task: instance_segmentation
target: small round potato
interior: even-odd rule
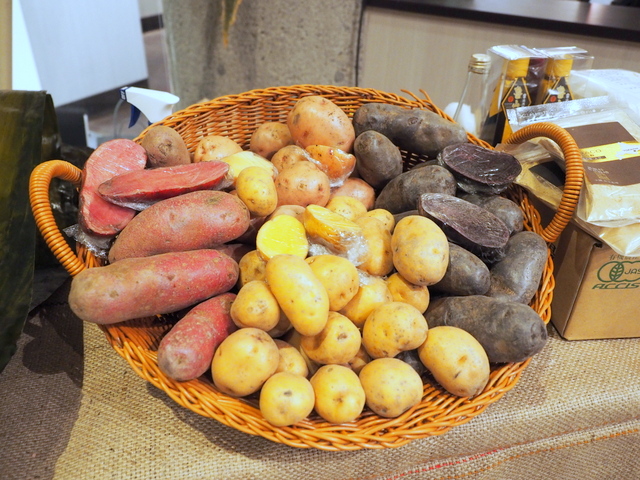
[[[302,223],[303,222],[305,207],[298,205],[279,205],[267,218],[267,220],[272,219],[279,215],[288,215],[292,216],[298,220]]]
[[[340,365],[324,365],[317,370],[310,380],[315,393],[315,410],[326,421],[333,424],[340,424],[350,422],[356,419],[363,411],[366,399],[364,390],[356,373],[348,367]]]
[[[316,362],[322,364],[346,364],[354,358],[358,352],[362,342],[362,338],[359,329],[348,318],[341,314],[336,312],[329,312],[328,320],[325,327],[319,334],[312,336],[303,336],[301,340],[301,346],[307,356]]]
[[[367,253],[358,268],[374,276],[387,276],[394,268],[391,246],[392,235],[385,225],[381,221],[376,218],[363,216],[355,221],[362,229],[362,234],[367,245]]]
[[[324,207],[329,200],[331,192],[328,176],[314,165],[312,162],[299,162],[280,172],[277,176],[275,181],[278,199],[278,205],[299,205],[305,207],[311,204],[319,205]]]
[[[443,278],[449,263],[449,245],[447,237],[440,227],[432,220],[420,215],[409,215],[397,222],[392,237],[393,262],[396,269],[403,277],[413,284],[427,286],[435,284]]]
[[[376,218],[381,221],[388,231],[392,233],[394,229],[395,225],[395,218],[393,214],[387,210],[379,208],[367,211],[363,216]]]
[[[345,306],[356,294],[359,288],[359,277],[357,269],[348,259],[335,255],[325,254],[307,257],[306,261],[310,266],[315,275],[325,287],[329,296],[330,310],[337,312]]]
[[[356,373],[359,374],[362,368],[368,363],[372,360],[362,344],[360,348],[354,358],[348,362],[348,366]]]
[[[332,196],[326,206],[326,208],[347,218],[348,220],[355,221],[366,213],[367,213],[367,210],[363,203],[359,200],[349,196],[343,195],[341,196]]]
[[[421,401],[423,393],[423,383],[419,374],[408,364],[396,358],[381,358],[373,360],[363,367],[359,375],[360,380],[366,396],[366,405],[375,413],[382,417],[391,418],[398,417]]]
[[[251,136],[250,141],[249,149],[265,158],[270,159],[279,150],[284,147],[293,143],[289,130],[286,124],[278,122],[265,122],[258,126]]]
[[[257,166],[250,166],[240,171],[236,180],[236,192],[238,196],[244,203],[253,217],[264,217],[270,215],[276,209],[278,202],[277,192],[272,174],[264,168]]]
[[[236,298],[231,307],[230,314],[233,321],[239,328],[251,327],[260,329],[267,332],[275,328],[279,321],[281,316],[281,311],[277,301],[271,292],[265,281],[259,280],[254,280],[245,284],[238,292]]]
[[[311,156],[305,149],[297,145],[288,145],[278,150],[271,158],[271,161],[280,173],[281,172],[298,162],[311,161]]]
[[[229,137],[218,135],[207,135],[199,141],[194,152],[194,162],[209,161],[213,161],[220,160],[228,156],[242,151],[242,147],[236,142]]]
[[[266,261],[257,250],[252,250],[246,254],[238,261],[239,271],[239,276],[237,286],[240,288],[247,283],[254,280],[265,280],[265,275]]]
[[[389,302],[376,307],[366,320],[363,327],[362,342],[371,358],[394,357],[401,352],[418,348],[426,340],[428,328],[426,320],[420,311],[414,307],[404,302]]]
[[[302,376],[287,372],[278,372],[269,378],[264,384],[260,392],[259,407],[263,416],[268,422],[277,427],[293,425],[307,417],[313,410],[315,402],[314,390],[309,380]]]
[[[436,326],[429,330],[426,341],[417,349],[420,359],[436,380],[445,390],[454,395],[462,397],[468,397],[476,395],[482,392],[488,382],[490,373],[490,364],[485,351],[482,346],[472,335],[458,327],[448,326]]]
[[[350,319],[358,328],[362,328],[367,318],[374,308],[381,304],[387,303],[392,301],[392,296],[388,288],[384,278],[361,274],[360,286],[355,296],[339,311],[344,315]]]
[[[309,375],[309,370],[306,361],[298,349],[289,343],[281,339],[273,339],[278,347],[280,356],[280,361],[276,372],[287,372],[306,377]]]
[[[259,390],[263,384],[277,369],[280,359],[278,348],[273,339],[265,331],[254,328],[242,328],[229,335],[216,349],[212,362],[211,370],[214,383],[219,390],[231,396],[240,397],[249,395]]]
[[[375,190],[362,179],[353,177],[348,177],[341,186],[332,189],[331,196],[349,196],[361,201],[365,206],[369,210],[373,208],[375,201]]]
[[[397,272],[386,278],[387,285],[394,301],[404,302],[413,306],[423,313],[427,310],[430,302],[430,294],[429,287],[425,286],[416,285],[409,282]]]

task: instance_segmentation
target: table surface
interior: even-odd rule
[[[30,313],[16,354],[0,377],[0,468],[3,479],[45,478],[64,479],[158,479],[162,478],[265,479],[436,479],[455,478],[527,480],[558,478],[603,479],[640,479],[640,339],[565,342],[549,325],[550,338],[546,348],[533,359],[514,388],[472,420],[444,434],[414,441],[395,449],[336,452],[294,448],[249,435],[189,411],[138,376],[110,346],[98,326],[81,321],[71,313],[66,300],[70,281],[65,280],[62,286]]]

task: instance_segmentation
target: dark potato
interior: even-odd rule
[[[523,230],[524,215],[522,209],[513,201],[507,198],[497,195],[471,194],[464,194],[459,197],[476,205],[481,206],[495,215],[502,220],[509,229],[512,235]]]
[[[401,153],[397,146],[381,133],[372,130],[368,130],[359,135],[354,142],[354,151],[357,161],[357,169],[359,176],[375,189],[379,189],[385,186],[389,181],[402,173],[403,169],[403,161]]]
[[[539,352],[545,346],[548,336],[546,326],[536,311],[529,306],[521,303],[504,301],[481,295],[457,296],[445,297],[432,301],[425,314],[429,328],[444,325],[454,326],[465,330],[477,339],[485,350],[490,361],[496,363],[521,362]]]
[[[528,304],[532,299],[538,289],[547,259],[548,253],[547,244],[541,236],[531,231],[523,231],[512,236],[507,243],[504,258],[491,267],[491,286],[486,295],[497,299],[513,301]]]
[[[445,274],[441,281],[431,286],[431,288],[441,292],[456,296],[473,295],[483,295],[488,291],[491,284],[491,277],[489,269],[484,262],[475,255],[467,250],[453,243],[449,243],[449,264]]]
[[[356,136],[368,130],[374,130],[384,135],[401,149],[417,154],[435,158],[444,147],[468,141],[466,132],[463,127],[446,119],[435,113],[428,110],[410,109],[395,105],[378,103],[369,103],[361,106],[354,114],[353,121]]]
[[[395,177],[381,191],[376,199],[375,208],[382,208],[394,214],[417,209],[420,196],[426,193],[444,193],[450,195],[454,195],[456,191],[456,184],[452,174],[446,168],[436,165],[429,165],[424,167],[410,170]]]

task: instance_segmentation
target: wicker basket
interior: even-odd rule
[[[437,385],[425,381],[423,401],[399,417],[390,419],[379,417],[366,409],[356,420],[348,424],[332,425],[315,415],[291,427],[274,427],[262,418],[255,401],[230,397],[216,390],[210,378],[205,377],[182,383],[167,378],[158,368],[156,351],[160,340],[173,323],[167,317],[152,317],[101,327],[111,345],[130,365],[137,374],[165,392],[177,403],[199,414],[241,431],[294,447],[339,450],[377,449],[398,447],[416,439],[443,434],[453,427],[466,423],[500,398],[515,385],[528,363],[493,365],[488,385],[481,394],[471,398],[460,398],[449,394]],[[157,123],[173,127],[182,135],[191,152],[201,138],[210,134],[227,135],[247,149],[252,131],[261,123],[267,121],[285,121],[287,112],[300,97],[308,95],[325,96],[341,107],[350,116],[364,103],[379,102],[430,110],[449,118],[427,98],[421,99],[407,92],[411,99],[371,89],[325,86],[302,85],[255,90],[237,95],[232,95],[197,104],[178,112]],[[512,187],[506,194],[521,206],[525,219],[525,228],[541,234],[547,242],[553,242],[571,218],[582,183],[583,173],[580,153],[570,134],[553,124],[536,124],[517,132],[508,142],[516,144],[535,137],[545,136],[557,142],[565,156],[567,167],[566,185],[560,209],[546,228],[541,227],[539,214],[519,187]],[[55,223],[49,199],[49,183],[56,176],[79,186],[82,172],[71,164],[57,159],[40,165],[33,170],[30,186],[30,198],[36,223],[49,247],[71,276],[88,267],[98,267],[103,264],[80,244],[75,253]],[[550,306],[554,287],[553,264],[549,255],[540,286],[531,305],[547,323],[550,318]],[[426,160],[409,152],[402,152],[406,168]],[[468,141],[491,148],[488,144],[470,135]],[[146,130],[135,140],[140,141]]]

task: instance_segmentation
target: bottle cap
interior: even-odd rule
[[[476,53],[471,56],[468,67],[469,71],[482,74],[488,72],[491,64],[491,58],[488,54]]]

